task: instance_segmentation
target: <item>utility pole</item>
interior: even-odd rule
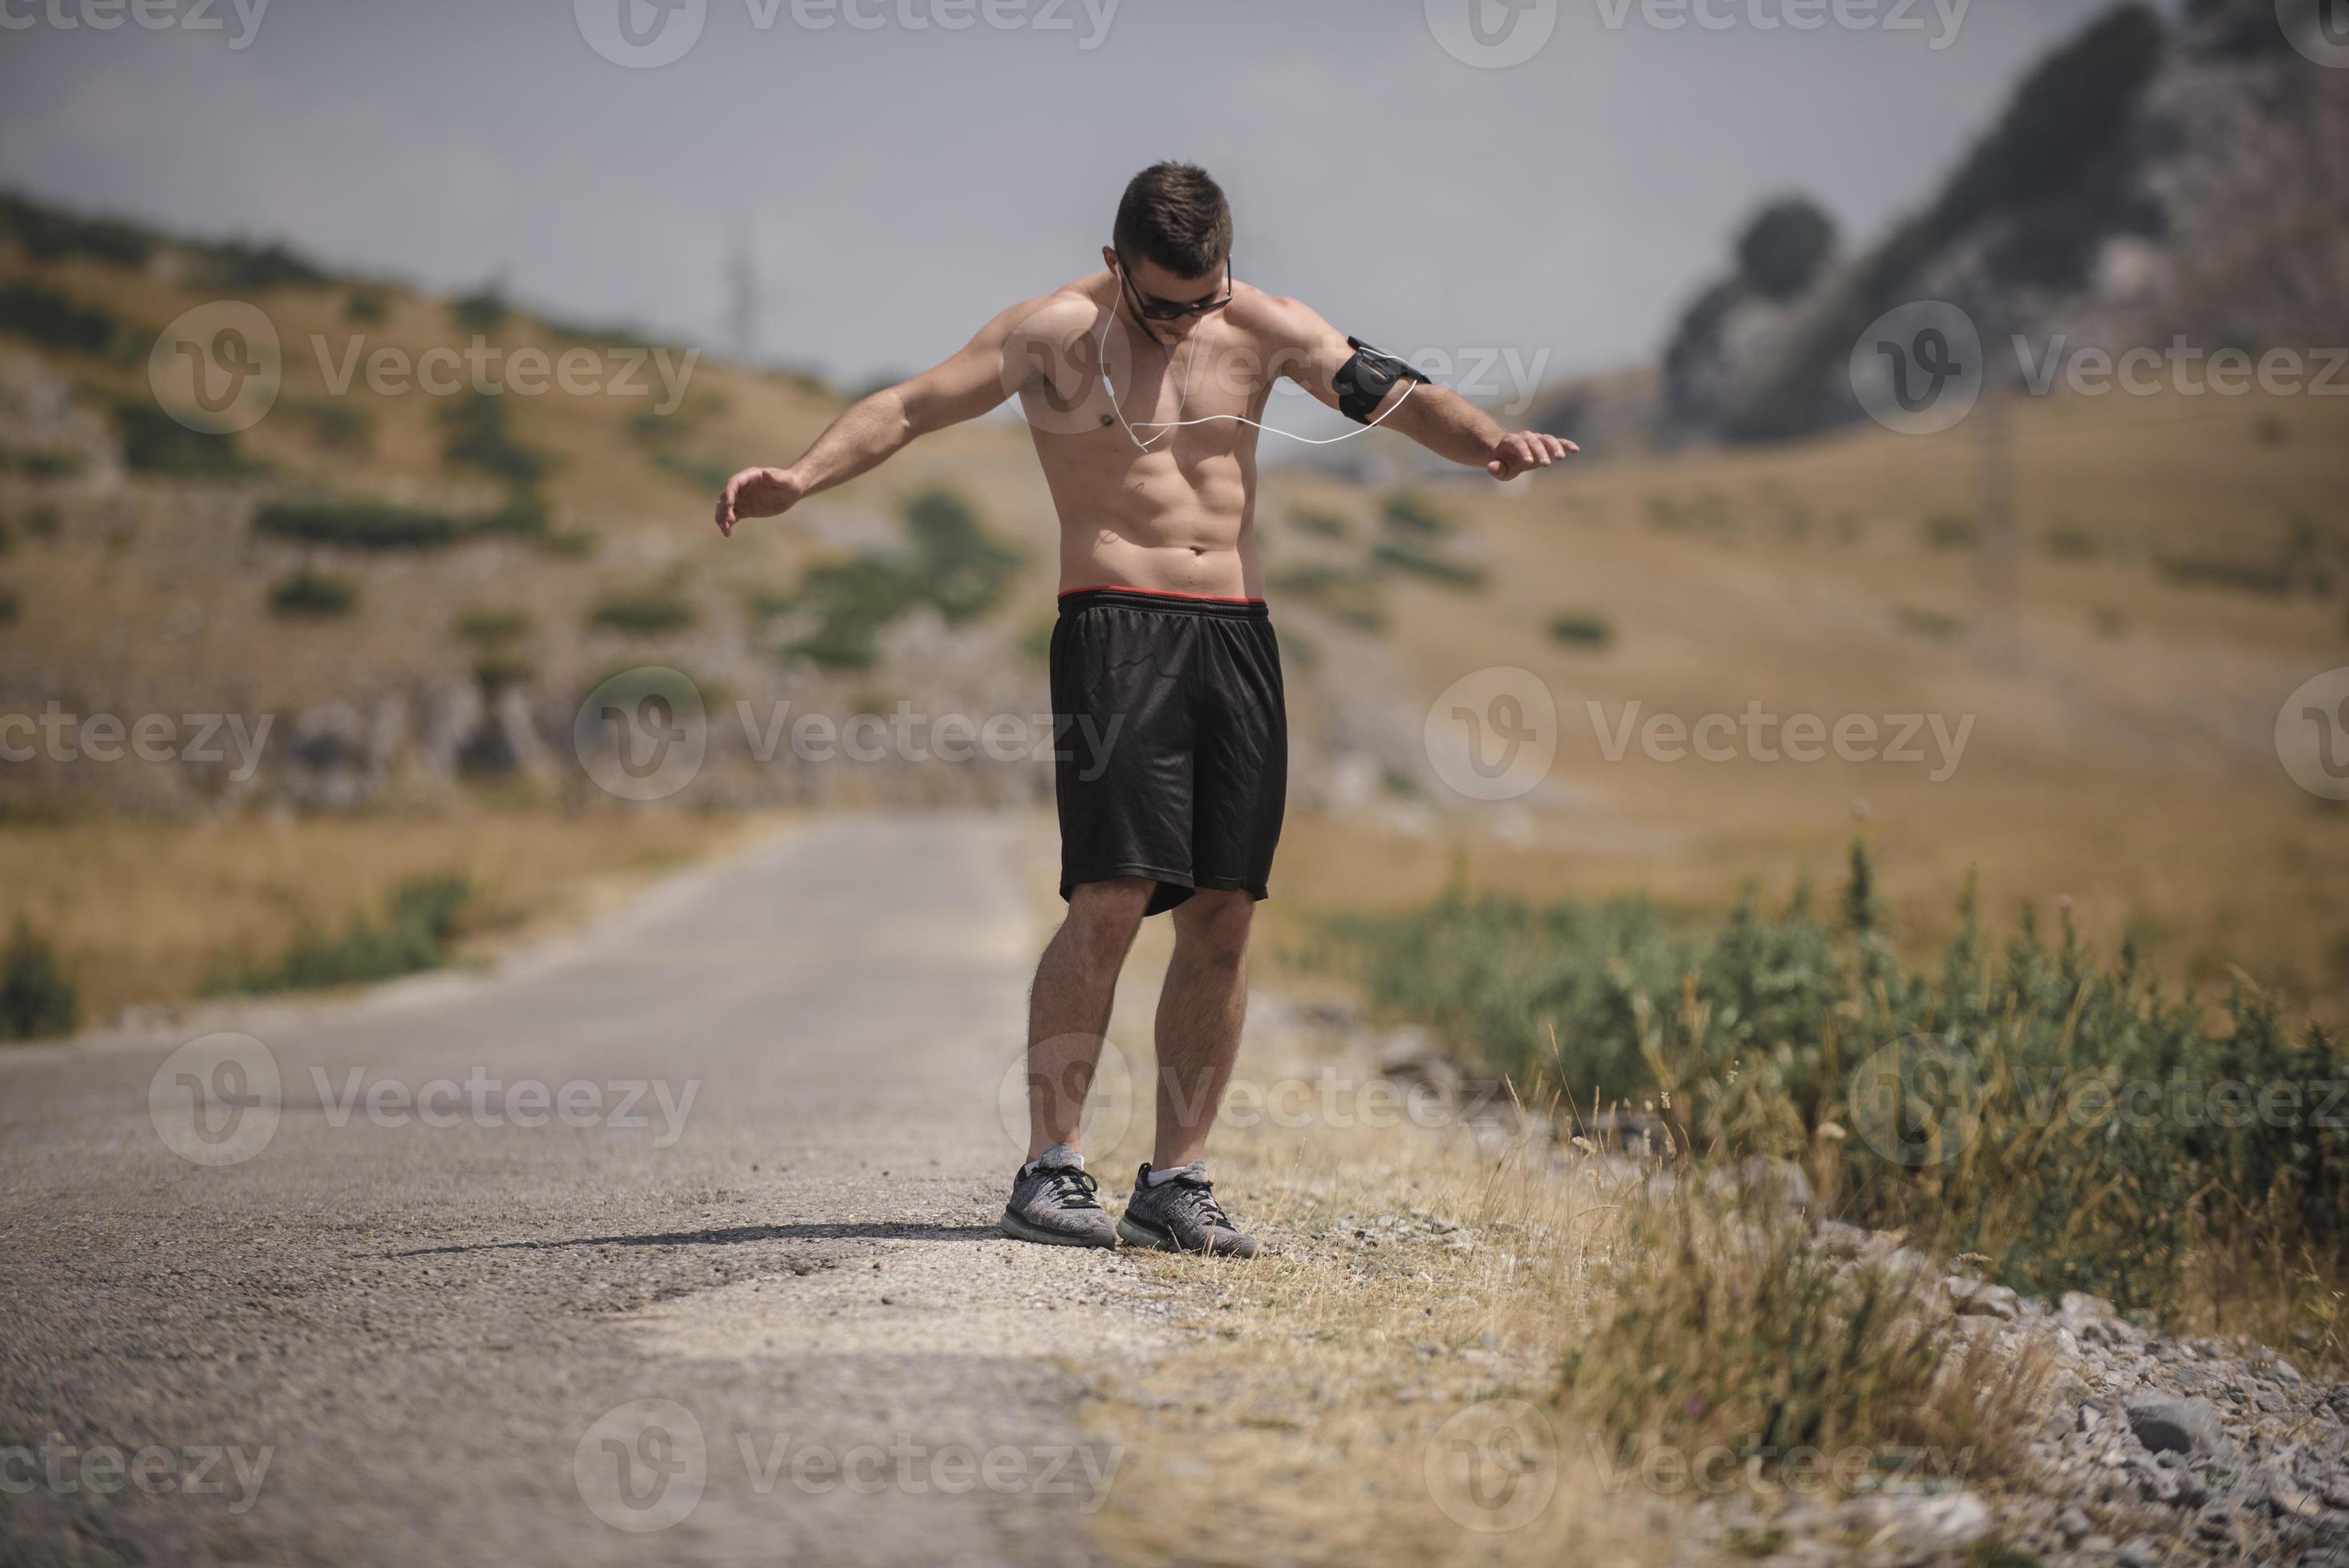
[[[724,269],[726,322],[725,328],[728,349],[737,363],[747,366],[755,363],[758,356],[761,310],[760,286],[753,232],[747,217],[739,221]]]

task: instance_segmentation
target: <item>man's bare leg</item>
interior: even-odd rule
[[[1147,879],[1123,878],[1072,887],[1068,914],[1043,954],[1031,991],[1028,1064],[1031,1131],[1026,1159],[1031,1162],[1055,1144],[1080,1149],[1080,1121],[1111,1016],[1118,977],[1156,884]]]
[[[1167,1171],[1199,1161],[1237,1060],[1247,1003],[1246,955],[1254,902],[1245,892],[1200,891],[1173,913],[1177,939],[1156,1014],[1155,1035],[1158,1071],[1154,1170]]]

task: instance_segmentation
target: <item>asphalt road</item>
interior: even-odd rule
[[[1087,1380],[1151,1354],[1167,1305],[1125,1259],[1007,1243],[992,1229],[1019,1150],[998,1108],[1020,1044],[1023,989],[1040,934],[1021,867],[1034,833],[979,819],[827,820],[729,866],[667,884],[605,925],[488,976],[428,977],[351,1004],[255,1009],[173,1035],[0,1050],[0,1561],[1082,1563],[1084,1514],[1112,1494],[1120,1451],[1081,1426]]]

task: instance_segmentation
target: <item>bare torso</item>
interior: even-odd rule
[[[1260,420],[1273,381],[1262,332],[1267,295],[1240,284],[1229,308],[1190,322],[1159,326],[1159,342],[1137,329],[1124,312],[1110,319],[1116,284],[1105,271],[1069,285],[1041,304],[1009,346],[1015,362],[1030,372],[1019,393],[1061,524],[1061,591],[1106,585],[1227,597],[1262,597],[1264,588],[1254,529],[1257,431],[1231,418],[1169,429],[1165,422],[1235,415]],[[1104,322],[1108,382],[1100,375]]]

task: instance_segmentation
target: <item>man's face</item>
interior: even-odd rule
[[[1104,247],[1103,257],[1113,272],[1122,272],[1123,312],[1129,322],[1138,324],[1164,343],[1180,342],[1214,312],[1190,313],[1171,320],[1151,319],[1142,314],[1145,308],[1159,305],[1190,305],[1224,300],[1228,284],[1227,264],[1218,266],[1205,277],[1185,278],[1144,259],[1135,259],[1130,269],[1121,268],[1114,248]]]

